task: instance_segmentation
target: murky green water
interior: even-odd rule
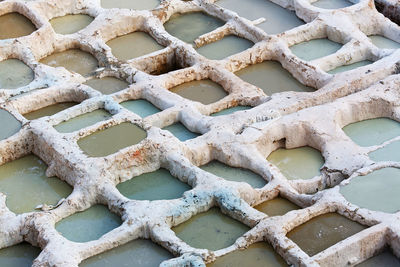
[[[163,130],[167,130],[170,132],[177,138],[181,141],[183,142],[184,141],[198,137],[200,134],[189,131],[183,124],[179,122],[163,128]]]
[[[77,242],[86,242],[98,239],[103,235],[107,233],[117,227],[121,225],[122,222],[120,217],[108,210],[107,206],[101,205],[95,205],[84,211],[73,214],[63,219],[56,224],[56,230],[62,234],[66,238],[72,241]]]
[[[164,25],[167,32],[179,39],[188,43],[192,43],[198,37],[204,34],[212,31],[226,23],[215,17],[210,16],[202,12],[189,12],[191,13],[179,14],[174,14]]]
[[[205,105],[207,105],[216,102],[226,96],[227,92],[223,88],[223,87],[216,83],[210,80],[202,80],[198,81],[193,81],[181,84],[169,90],[185,98],[193,101],[197,101]]]
[[[197,248],[205,248],[211,250],[218,250],[232,245],[236,240],[239,237],[249,230],[247,226],[225,215],[217,208],[213,208],[205,212],[196,215],[187,221],[173,228],[172,229],[178,237],[191,246]]]
[[[297,56],[302,59],[306,61],[310,61],[316,59],[332,54],[339,50],[342,46],[342,44],[337,43],[330,40],[326,38],[320,39],[315,39],[294,45],[290,47],[291,51]]]
[[[4,60],[0,62],[0,88],[5,89],[14,89],[28,85],[34,78],[34,73],[31,68],[21,61],[17,59],[7,59],[9,60]]]
[[[372,152],[368,156],[373,160],[377,162],[380,161],[400,161],[400,153],[398,153],[400,150],[400,141],[396,141],[396,142],[391,143],[382,148]]]
[[[333,74],[339,73],[347,71],[354,69],[374,63],[373,62],[368,60],[364,60],[359,62],[358,62],[348,65],[344,65],[336,68],[330,71],[328,71],[328,73]]]
[[[272,217],[273,216],[281,216],[285,214],[290,211],[300,209],[300,207],[286,199],[281,197],[277,197],[273,199],[262,203],[254,207],[256,209]]]
[[[219,0],[217,3],[218,5],[236,12],[240,15],[250,20],[255,20],[263,17],[267,20],[257,26],[262,29],[269,34],[277,34],[288,30],[304,24],[304,22],[298,18],[294,12],[283,8],[282,7],[267,0],[246,0],[246,4],[241,0]]]
[[[78,104],[79,103],[73,102],[66,102],[62,103],[59,103],[51,105],[23,115],[26,119],[31,120],[37,119],[46,116],[50,116],[55,114],[61,111]]]
[[[12,38],[16,38],[28,35],[35,31],[36,31],[36,27],[29,19],[22,15],[16,12],[11,12],[13,13],[8,13],[0,16],[0,40]]]
[[[215,160],[205,165],[201,166],[200,168],[215,175],[223,178],[229,181],[241,182],[245,182],[249,184],[255,188],[260,188],[264,186],[267,182],[259,175],[249,170],[242,168],[235,168]]]
[[[59,132],[62,133],[68,133],[76,131],[94,124],[100,121],[106,120],[111,118],[113,116],[105,110],[103,109],[99,109],[94,111],[80,115],[69,120],[61,123],[53,127]]]
[[[0,250],[0,266],[9,267],[30,267],[32,264],[34,259],[38,257],[41,251],[39,248],[31,246],[29,243],[24,242],[24,243],[1,249]]]
[[[101,78],[95,78],[91,79],[85,83],[84,84],[91,87],[96,90],[102,93],[103,94],[112,94],[129,87],[129,85],[127,82],[114,77],[105,77]]]
[[[306,86],[302,84],[291,75],[287,70],[283,68],[279,62],[275,61],[266,61],[261,63],[249,66],[235,73],[241,79],[262,89],[267,95],[271,95],[277,93],[288,91],[309,92],[316,90]]]
[[[117,152],[121,149],[138,143],[144,139],[147,135],[145,131],[141,128],[129,122],[125,122],[97,132],[78,140],[78,144],[81,149],[89,156],[94,157],[103,157]],[[114,140],[111,143],[110,140]]]
[[[273,152],[268,156],[267,160],[277,166],[287,179],[291,180],[302,179],[310,179],[320,174],[320,169],[324,163],[324,159],[319,151],[313,148],[307,146],[293,149],[285,149],[281,148]]]
[[[121,192],[121,194],[131,199],[140,200],[153,200],[172,199],[176,199],[182,197],[183,193],[191,189],[188,185],[182,182],[177,178],[171,175],[169,171],[165,169],[160,169],[153,172],[147,173],[134,177],[129,180],[124,182],[117,185],[117,189]]]
[[[112,266],[125,267],[135,266],[146,267],[152,267],[159,266],[160,263],[173,257],[168,251],[154,243],[148,240],[141,240],[139,239],[128,243],[98,255],[92,257],[82,262],[79,266],[82,267],[108,267]]]
[[[379,48],[384,49],[396,49],[400,48],[400,43],[398,43],[394,41],[383,36],[377,35],[370,35],[372,36],[368,36],[373,44]]]
[[[34,211],[36,206],[42,204],[55,205],[60,199],[65,198],[72,192],[72,188],[66,183],[55,177],[48,178],[45,174],[47,167],[47,165],[36,156],[32,155],[28,155],[0,166],[0,191],[6,194],[7,198],[6,203],[7,207],[12,211],[16,213],[22,213]]]
[[[219,258],[214,262],[206,266],[211,267],[244,267],[242,266],[251,267],[259,267],[261,266],[266,267],[283,266],[287,266],[286,262],[281,258],[281,256],[274,251],[272,246],[264,242],[260,242],[251,245],[246,249],[242,250],[238,250],[230,253]]]
[[[212,114],[209,116],[214,116],[212,117],[219,116],[228,115],[233,113],[239,111],[247,110],[253,108],[250,106],[235,106],[237,107],[228,108]]]
[[[79,31],[83,29],[89,25],[94,19],[94,18],[88,15],[84,14],[76,14],[72,15],[68,15],[60,17],[54,18],[49,21],[53,28],[56,33],[61,34],[71,34]]]
[[[96,58],[92,55],[79,49],[70,49],[65,51],[52,54],[40,60],[40,64],[41,63],[48,65],[52,67],[64,67],[69,71],[78,73],[84,76],[95,71],[98,67],[98,62]]]
[[[142,99],[137,99],[139,100],[132,100],[126,101],[121,103],[121,106],[133,112],[143,118],[152,115],[161,111],[161,110],[154,106],[154,105],[147,101]]]
[[[160,0],[134,0],[136,1],[128,0],[101,0],[101,6],[106,9],[115,8],[135,9],[136,10],[150,10],[155,8],[160,4]]]
[[[354,4],[346,0],[319,0],[311,4],[313,5],[320,8],[329,9],[338,9],[347,7],[352,5]]]
[[[396,267],[400,266],[400,260],[393,255],[389,250],[385,250],[385,251],[355,266],[360,267],[376,267],[380,266],[385,267]]]
[[[216,60],[220,60],[243,51],[253,46],[254,43],[246,39],[241,38],[234,35],[228,35],[222,39],[212,43],[210,43],[201,47],[197,48],[197,51],[202,55],[210,59]]]
[[[376,118],[353,123],[348,125],[343,128],[343,131],[357,144],[365,147],[369,146],[378,145],[395,137],[400,135],[400,123],[391,119],[387,118]]]
[[[111,40],[106,43],[111,49],[114,56],[121,60],[127,60],[135,58],[163,49],[164,47],[157,43],[148,33],[140,32],[135,32],[128,34],[124,35]]]
[[[293,241],[306,253],[311,256],[315,255],[333,245],[367,228],[362,225],[336,213],[330,213],[318,216],[299,226],[287,234],[287,237]]]
[[[18,132],[21,128],[21,123],[12,115],[7,111],[3,109],[0,109],[0,121],[1,121],[3,125],[0,130],[0,141],[9,137],[13,135]]]
[[[376,211],[381,211],[389,213],[393,213],[400,210],[400,197],[399,193],[400,187],[400,170],[395,168],[382,168],[364,176],[355,177],[348,185],[341,187],[340,192],[349,202],[361,207]]]

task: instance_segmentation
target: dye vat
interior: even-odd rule
[[[135,32],[128,34],[115,38],[111,40],[106,43],[111,49],[113,55],[117,58],[121,60],[128,60],[142,56],[163,49],[164,47],[157,43],[148,33],[142,32]]]
[[[104,109],[101,109],[80,115],[69,120],[61,123],[53,127],[59,132],[62,133],[70,133],[84,128],[94,124],[100,121],[103,121],[111,118],[113,116],[105,110]]]
[[[389,144],[382,148],[372,152],[369,155],[370,159],[374,160],[375,162],[382,161],[395,161],[399,162],[400,160],[400,153],[398,153],[400,150],[400,141],[396,141]]]
[[[267,34],[277,34],[291,29],[304,24],[304,22],[298,18],[294,12],[286,9],[282,7],[267,0],[247,0],[245,5],[242,0],[220,0],[216,3],[220,6],[231,10],[237,12],[241,16],[246,18],[250,20],[255,20],[261,18],[266,18],[266,21],[258,25],[257,26],[264,30]]]
[[[277,93],[288,91],[307,92],[311,92],[315,90],[302,84],[290,74],[287,70],[283,68],[279,62],[275,61],[266,61],[261,63],[249,66],[235,73],[241,79],[262,89],[267,95],[271,95]]]
[[[160,0],[141,0],[137,1],[125,0],[101,0],[101,6],[104,8],[108,9],[115,8],[125,9],[144,10],[150,10],[155,8],[160,4]]]
[[[231,114],[236,112],[239,111],[247,110],[253,108],[249,106],[235,106],[237,107],[228,108],[212,114],[210,115],[214,117],[218,116],[222,116]]]
[[[76,105],[79,103],[73,102],[65,102],[63,103],[58,103],[39,109],[35,111],[29,112],[31,113],[24,114],[24,117],[29,120],[32,120],[40,118],[46,116],[51,116],[61,111]]]
[[[366,60],[362,60],[364,61],[357,62],[352,64],[340,66],[330,71],[327,72],[330,74],[335,74],[348,71],[351,70],[364,66],[374,63],[372,61]]]
[[[305,179],[310,179],[316,176],[320,175],[320,169],[324,163],[324,159],[319,151],[310,147],[306,146],[293,149],[285,149],[281,148],[273,152],[268,156],[267,160],[271,163],[278,167],[282,173],[286,178],[290,180]]]
[[[18,13],[14,12],[0,16],[0,40],[12,38],[16,38],[29,35],[36,30],[35,26],[28,18]]]
[[[14,89],[28,85],[34,78],[34,73],[30,67],[29,67],[23,62],[17,59],[8,59],[0,62],[0,88],[5,89]]]
[[[387,118],[378,118],[374,119],[370,119],[350,124],[344,127],[343,130],[354,142],[360,146],[366,147],[380,144],[393,138],[400,135],[400,123],[391,119]]]
[[[199,136],[199,134],[189,131],[183,124],[179,122],[163,128],[163,130],[167,130],[170,132],[177,138],[181,141],[183,142],[187,140],[195,138]]]
[[[268,215],[269,216],[281,216],[289,212],[290,211],[300,209],[300,207],[298,206],[286,199],[281,197],[278,197],[271,200],[262,203],[254,207],[255,209]]]
[[[103,94],[112,94],[127,88],[130,87],[128,83],[124,81],[114,77],[104,77],[102,78],[95,78],[91,79],[85,83],[84,84],[102,93]]]
[[[327,213],[329,214],[320,215],[297,227],[287,234],[287,237],[297,244],[300,248],[310,256],[313,256],[324,250],[345,239],[367,228],[362,225],[336,213]]]
[[[1,249],[0,250],[0,266],[28,267],[32,266],[34,259],[38,257],[41,251],[39,248],[33,246],[28,243],[24,242],[24,243]]]
[[[137,99],[139,100],[131,100],[120,103],[122,104],[120,105],[143,118],[152,115],[161,111],[161,110],[154,106],[154,105],[147,101],[142,99]]]
[[[290,47],[290,51],[298,57],[306,61],[309,61],[327,56],[332,54],[338,51],[342,46],[342,44],[337,43],[330,40],[326,38],[319,39],[315,39],[294,45]]]
[[[92,257],[82,262],[79,266],[82,267],[107,267],[111,266],[126,267],[134,266],[149,267],[159,266],[161,262],[172,258],[173,257],[168,251],[161,247],[148,240],[143,240],[135,240],[123,245]]]
[[[350,2],[345,0],[319,0],[311,4],[314,5],[314,6],[325,9],[338,9],[347,7],[352,5],[354,4]]]
[[[390,213],[394,213],[400,210],[400,196],[398,193],[400,189],[400,170],[395,168],[382,168],[384,169],[377,170],[364,176],[359,176],[352,179],[350,183],[340,188],[340,192],[346,199],[348,201],[360,207],[375,211],[380,211]]]
[[[215,17],[210,16],[202,12],[189,12],[191,13],[180,14],[176,14],[172,15],[168,21],[164,25],[167,32],[172,35],[179,39],[188,43],[193,43],[195,39],[204,34],[212,31],[226,23]]]
[[[168,170],[164,169],[160,169],[153,172],[147,173],[134,177],[129,180],[124,182],[117,185],[117,189],[121,192],[120,193],[128,198],[138,200],[152,200],[175,199],[182,197],[183,193],[191,189],[189,186],[170,174]]]
[[[400,260],[393,255],[387,248],[385,251],[365,261],[360,264],[356,265],[358,267],[375,267],[379,266],[392,267],[396,267],[400,266]]]
[[[139,127],[129,122],[125,122],[97,132],[78,140],[78,144],[82,151],[91,157],[103,157],[117,152],[121,149],[134,145],[145,139],[147,135],[145,131]],[[110,142],[111,139],[114,142]]]
[[[221,257],[217,258],[217,260],[211,264],[207,264],[207,267],[240,267],[244,266],[249,267],[260,267],[258,266],[270,267],[287,266],[286,262],[282,259],[280,255],[275,252],[272,246],[266,243],[262,242],[258,242],[249,246],[249,247],[243,250],[237,250]]]
[[[0,184],[1,192],[7,195],[6,203],[7,207],[12,211],[19,214],[22,213],[34,211],[37,206],[41,204],[55,205],[60,199],[65,198],[72,192],[72,188],[66,183],[55,177],[48,178],[45,174],[47,167],[47,165],[36,156],[32,155],[28,155],[16,160],[6,163],[0,167]]]
[[[84,76],[93,72],[98,68],[98,62],[96,58],[92,55],[79,49],[71,49],[61,52],[55,53],[39,61],[42,63],[48,65],[52,67],[63,67],[69,71],[78,73]]]
[[[105,234],[117,227],[121,225],[122,222],[120,217],[113,213],[108,210],[106,206],[100,205],[95,205],[84,211],[75,213],[63,219],[56,224],[56,230],[69,240],[75,242],[86,242],[98,239]]]
[[[205,105],[207,105],[216,102],[221,99],[225,97],[227,94],[223,87],[216,83],[210,80],[202,80],[198,81],[193,81],[182,84],[172,88],[169,90],[185,98],[193,101],[197,101]]]
[[[260,188],[264,186],[267,182],[259,175],[249,170],[242,168],[235,168],[215,160],[200,167],[203,170],[225,179],[229,181],[240,182],[245,182],[255,188]]]
[[[218,250],[230,246],[242,235],[250,229],[247,226],[222,213],[218,208],[213,208],[205,212],[196,215],[187,221],[173,228],[172,229],[178,237],[189,245],[195,248],[202,248],[212,250]]]
[[[376,46],[381,49],[396,49],[400,48],[400,43],[394,41],[383,36],[377,35],[370,35],[372,36],[368,36],[371,42]]]
[[[196,49],[198,52],[209,59],[216,60],[220,60],[243,51],[253,46],[254,43],[246,39],[238,37],[234,35],[229,35],[220,40],[210,43]]]
[[[0,130],[0,140],[2,140],[7,138],[13,135],[18,132],[21,128],[21,123],[12,115],[7,111],[3,109],[0,109],[0,121],[2,122],[2,126]]]
[[[53,28],[56,33],[65,35],[66,34],[70,34],[75,33],[87,27],[94,19],[94,18],[88,15],[82,14],[75,14],[73,15],[68,15],[52,19],[49,21]]]

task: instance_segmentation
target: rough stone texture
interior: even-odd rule
[[[57,209],[17,215],[9,211],[5,204],[5,195],[0,193],[0,248],[11,246],[24,240],[42,248],[42,252],[34,262],[34,266],[77,266],[82,260],[138,238],[150,238],[173,253],[177,258],[164,262],[163,266],[201,266],[224,254],[262,240],[270,242],[278,253],[290,264],[298,266],[337,266],[354,265],[377,253],[388,243],[400,257],[400,214],[387,214],[362,209],[349,203],[340,195],[338,183],[347,183],[351,178],[385,166],[400,167],[400,163],[387,162],[376,164],[369,159],[367,154],[372,148],[361,148],[351,141],[340,129],[349,123],[382,116],[400,120],[399,68],[400,50],[379,49],[370,42],[366,35],[379,34],[400,42],[400,28],[376,10],[372,0],[363,0],[352,6],[339,10],[325,10],[312,6],[308,0],[275,0],[277,4],[295,11],[307,24],[278,35],[268,35],[252,23],[233,12],[219,7],[213,1],[199,0],[187,1],[165,0],[153,11],[102,9],[99,0],[29,1],[6,0],[0,3],[0,14],[18,12],[31,19],[39,29],[28,36],[0,41],[0,59],[19,58],[35,71],[35,80],[27,86],[14,90],[0,89],[1,107],[11,112],[24,125],[17,134],[0,142],[0,160],[2,164],[33,152],[49,165],[48,176],[55,175],[75,187],[73,192]],[[203,45],[232,33],[257,43],[254,47],[221,61],[210,61],[199,55],[193,47],[168,34],[162,26],[175,12],[202,11],[225,20],[226,25],[196,39],[196,45]],[[170,228],[213,206],[219,206],[223,212],[253,228],[231,246],[215,252],[191,247],[176,237]],[[310,258],[285,235],[288,231],[318,215],[334,211],[371,227]],[[91,53],[98,59],[101,67],[92,76],[112,75],[134,83],[125,90],[106,96],[82,84],[89,78],[60,68],[53,68],[39,63],[40,58],[69,48],[78,48]],[[129,200],[120,194],[115,185],[139,174],[155,170],[161,166],[168,169],[174,176],[194,187],[180,199],[153,202]],[[73,243],[61,236],[54,228],[55,223],[76,212],[86,209],[100,202],[122,217],[123,224],[97,240],[86,243]],[[82,153],[76,142],[81,137],[124,121],[131,121],[147,131],[148,137],[137,145],[126,148],[105,158],[89,158]],[[317,88],[314,93],[287,92],[266,96],[261,89],[241,81],[233,72],[266,60],[277,60],[302,83]],[[321,175],[310,180],[289,181],[265,158],[278,147],[292,148],[309,145],[321,151],[326,161]],[[126,62],[118,61],[105,43],[115,37],[138,30],[150,33],[166,49]],[[167,90],[182,83],[207,78],[222,85],[229,95],[218,102],[206,106],[185,99]],[[196,168],[214,159],[235,166],[247,168],[261,175],[269,183],[261,189],[253,189],[247,184],[227,181]],[[310,62],[303,61],[291,53],[289,46],[323,36],[345,45],[338,52]],[[95,110],[100,107],[113,114],[113,118],[69,134],[58,133],[52,126],[75,116]],[[63,36],[54,33],[48,19],[72,13],[84,13],[96,17],[92,24],[78,33]],[[302,207],[281,217],[269,217],[251,207],[272,198],[279,194]],[[61,101],[84,101],[79,105],[50,117],[27,121],[21,114]],[[139,98],[150,101],[164,111],[143,119],[118,105],[122,101]],[[179,120],[191,130],[204,135],[183,143],[161,128]],[[368,59],[376,63],[336,75],[325,73],[335,67]],[[220,117],[209,117],[210,114],[238,104],[255,106],[251,109]],[[176,63],[185,68],[157,76],[147,74]]]

